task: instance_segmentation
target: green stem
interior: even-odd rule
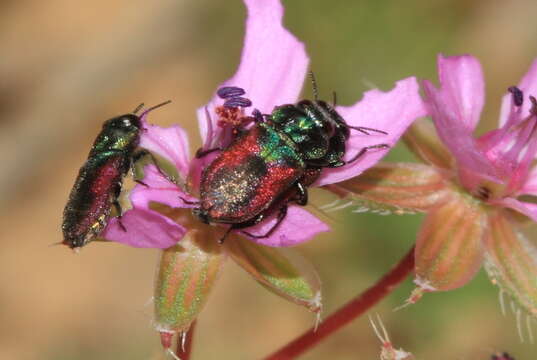
[[[390,293],[411,273],[414,267],[414,247],[400,261],[392,270],[383,277],[374,285],[346,304],[338,310],[327,317],[316,329],[312,328],[274,353],[266,357],[265,360],[288,360],[293,359],[304,353],[322,340],[335,332],[361,315]]]

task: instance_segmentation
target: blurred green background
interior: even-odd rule
[[[47,359],[70,360],[101,359],[163,359],[157,334],[152,330],[150,301],[157,250],[132,249],[116,244],[92,244],[75,256],[64,247],[48,247],[61,239],[61,214],[72,183],[103,120],[133,110],[141,101],[151,105],[171,98],[174,102],[151,115],[151,122],[161,125],[179,123],[192,134],[192,150],[199,144],[194,109],[205,103],[217,86],[235,72],[242,44],[245,9],[240,1],[176,0],[132,1],[6,0],[0,2],[0,149],[3,164],[0,174],[0,212],[2,248],[0,255],[0,359]],[[287,26],[306,44],[322,95],[327,98],[336,89],[340,104],[352,104],[373,84],[388,90],[396,80],[412,75],[436,80],[436,54],[474,53],[482,62],[487,79],[487,104],[479,132],[495,125],[501,95],[507,87],[517,83],[537,54],[536,0],[485,0],[297,1],[285,1]],[[514,314],[501,315],[497,291],[482,272],[468,286],[452,292],[427,295],[416,305],[397,312],[391,312],[407,298],[412,286],[410,280],[371,311],[381,315],[395,345],[415,354],[418,359],[488,360],[492,351],[507,350],[519,360],[537,359],[537,345],[520,341]],[[254,359],[262,357],[306,330],[315,320],[304,310],[268,293],[230,262],[198,323],[192,359]],[[335,231],[298,248],[316,265],[323,282],[326,315],[373,283],[412,246],[421,215],[388,216],[353,214],[347,209],[333,213]],[[380,345],[364,316],[301,357],[307,359],[377,359]],[[390,153],[389,160],[415,161],[402,145]],[[334,198],[317,192],[313,201],[320,206]],[[305,96],[312,94],[306,85]]]

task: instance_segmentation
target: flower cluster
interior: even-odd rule
[[[537,60],[518,86],[511,86],[503,99],[499,128],[478,137],[473,135],[484,105],[484,82],[480,63],[472,56],[440,57],[438,61],[440,85],[437,89],[429,80],[422,83],[423,99],[417,80],[411,77],[398,81],[393,89],[387,92],[372,90],[365,93],[361,100],[350,106],[336,106],[335,110],[346,121],[343,166],[321,169],[320,174],[310,186],[316,186],[354,200],[364,206],[399,212],[412,211],[427,212],[426,218],[417,237],[415,252],[415,282],[418,287],[409,301],[414,302],[425,292],[451,290],[466,284],[484,263],[492,279],[515,298],[530,313],[537,314],[537,250],[520,229],[524,222],[537,221],[537,170],[534,166],[537,150]],[[274,107],[297,103],[307,72],[309,60],[304,47],[282,24],[283,8],[279,0],[244,0],[248,13],[244,43],[240,64],[235,74],[217,88],[211,100],[196,111],[202,143],[196,156],[192,157],[187,133],[177,125],[165,129],[148,123],[145,115],[142,120],[145,129],[139,145],[159,159],[158,164],[145,166],[143,183],[135,186],[129,197],[132,207],[119,218],[111,218],[101,237],[135,247],[163,249],[155,289],[155,324],[165,347],[169,347],[173,334],[187,331],[200,312],[227,258],[231,258],[267,289],[316,313],[321,309],[320,285],[314,270],[286,248],[308,241],[320,233],[329,231],[329,226],[298,204],[290,203],[284,218],[279,218],[276,211],[246,230],[229,232],[229,225],[210,225],[199,218],[200,183],[207,173],[203,171],[237,139],[237,126],[249,121],[270,119]],[[424,163],[377,163],[410,126],[404,140]],[[383,357],[392,359],[411,355],[391,348],[391,342]],[[417,119],[427,115],[432,118],[433,124],[425,119],[412,124]],[[225,236],[229,237],[223,245],[218,242]]]
[[[300,206],[291,204],[284,219],[268,237],[254,236],[267,233],[276,223],[275,214],[247,230],[253,237],[241,232],[231,233],[223,246],[217,243],[226,229],[224,226],[208,226],[191,213],[196,206],[203,169],[218,155],[217,150],[204,157],[190,157],[187,133],[179,126],[164,128],[148,124],[143,118],[145,130],[139,145],[173,166],[167,177],[153,165],[146,166],[142,185],[137,185],[130,193],[132,208],[123,214],[121,221],[129,231],[123,231],[117,219],[112,219],[102,234],[103,238],[133,246],[165,249],[162,255],[155,293],[156,326],[163,336],[163,343],[169,347],[170,334],[187,330],[201,309],[225,259],[230,257],[270,290],[315,312],[320,311],[320,296],[318,280],[313,270],[294,260],[296,256],[277,248],[292,246],[311,239],[318,233],[328,231],[329,226]],[[251,103],[261,114],[270,114],[275,106],[297,103],[306,74],[309,61],[303,45],[282,26],[283,8],[278,0],[263,1],[245,0],[248,13],[246,32],[240,65],[235,75],[223,83],[208,104],[198,109],[197,115],[202,142],[201,153],[228,146],[232,132],[227,117],[251,116],[244,111]],[[400,137],[409,125],[417,118],[425,115],[425,107],[419,95],[416,78],[401,79],[389,93],[373,90],[365,93],[361,101],[349,107],[339,106],[335,108],[350,127],[383,129],[383,132],[351,131],[343,161],[353,159],[366,148],[372,147],[357,160],[338,168],[324,169],[313,186],[323,186],[340,182],[354,177],[375,164]],[[386,144],[376,150],[373,145],[380,143]],[[249,100],[243,97],[242,88]]]
[[[417,289],[409,301],[414,303],[423,292],[451,290],[466,284],[475,274],[483,262],[493,281],[514,297],[530,314],[537,314],[537,261],[535,244],[526,238],[521,229],[524,219],[537,221],[537,205],[531,201],[537,194],[537,170],[534,166],[537,149],[537,101],[533,95],[537,93],[537,60],[519,85],[510,87],[503,99],[498,129],[490,131],[479,137],[473,135],[484,104],[484,81],[480,64],[474,57],[466,55],[451,57],[440,56],[438,60],[440,87],[436,88],[430,81],[422,81],[426,105],[435,127],[426,120],[415,122],[404,137],[408,145],[426,165],[410,163],[381,164],[367,171],[361,176],[333,186],[333,190],[361,201],[399,211],[416,211],[427,212],[427,217],[418,234],[415,253]]]

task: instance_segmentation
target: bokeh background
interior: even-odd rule
[[[151,105],[171,98],[173,103],[151,114],[151,122],[161,125],[179,123],[192,134],[192,150],[199,144],[194,109],[205,103],[218,85],[235,71],[242,43],[245,10],[241,1],[175,0],[132,1],[4,0],[0,2],[0,226],[0,359],[80,360],[91,359],[163,359],[157,334],[152,330],[150,301],[157,250],[131,249],[121,245],[93,243],[76,256],[65,248],[48,246],[61,240],[61,212],[76,175],[103,120],[133,110],[141,101]],[[481,59],[487,78],[487,103],[479,133],[496,123],[500,96],[507,87],[517,83],[537,54],[536,2],[532,0],[491,0],[311,1],[285,1],[287,26],[305,43],[324,98],[337,90],[339,104],[353,104],[371,84],[387,90],[399,79],[412,75],[436,79],[436,54],[472,53]],[[413,289],[410,280],[372,311],[381,315],[394,343],[422,359],[488,360],[492,351],[507,350],[519,360],[537,359],[537,345],[520,341],[514,314],[501,315],[497,291],[482,272],[469,285],[453,292],[427,295],[418,305],[393,313]],[[314,322],[311,314],[265,291],[230,261],[198,322],[193,359],[254,359],[262,357],[307,329]],[[325,314],[329,313],[374,282],[411,247],[421,219],[420,215],[388,216],[353,214],[348,209],[333,213],[335,231],[299,248],[316,266],[324,284]],[[377,359],[380,346],[365,316],[304,355],[303,359]],[[390,153],[389,160],[415,161],[402,145]],[[319,206],[334,200],[329,196],[317,193],[312,200]],[[308,85],[303,95],[312,95]]]

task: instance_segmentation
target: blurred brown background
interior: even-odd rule
[[[91,244],[76,256],[63,247],[48,247],[61,239],[61,213],[76,174],[105,118],[132,111],[141,101],[151,105],[169,99],[174,102],[152,114],[149,121],[161,125],[180,123],[192,134],[192,150],[198,143],[195,109],[205,103],[215,88],[235,71],[242,45],[244,8],[240,1],[182,0],[127,1],[5,0],[0,1],[0,150],[2,165],[0,175],[0,213],[2,249],[0,256],[0,359],[163,359],[151,321],[150,297],[157,251],[133,249],[116,244]],[[316,1],[286,1],[286,24],[306,45],[324,97],[337,89],[340,104],[354,103],[371,83],[388,90],[397,79],[413,75],[436,79],[436,53],[471,53],[481,58],[487,78],[487,105],[480,131],[495,125],[502,91],[519,80],[537,54],[536,0],[479,0],[342,1],[338,2]],[[496,290],[482,272],[470,285],[451,293],[427,295],[418,305],[394,313],[390,310],[402,303],[412,288],[410,281],[374,309],[383,319],[395,344],[423,359],[487,360],[494,350],[508,350],[519,360],[536,359],[537,345],[519,341],[514,315],[501,316]],[[268,353],[308,328],[314,320],[307,312],[266,292],[230,262],[198,323],[193,359],[256,359]],[[333,213],[335,232],[299,248],[316,265],[324,284],[325,311],[327,315],[378,278],[411,247],[421,216],[384,216],[353,214],[348,209]],[[305,355],[303,359],[378,359],[379,345],[366,318],[360,319]],[[390,154],[390,160],[412,160],[402,145]],[[318,206],[332,201],[330,197],[320,194],[313,200]]]

